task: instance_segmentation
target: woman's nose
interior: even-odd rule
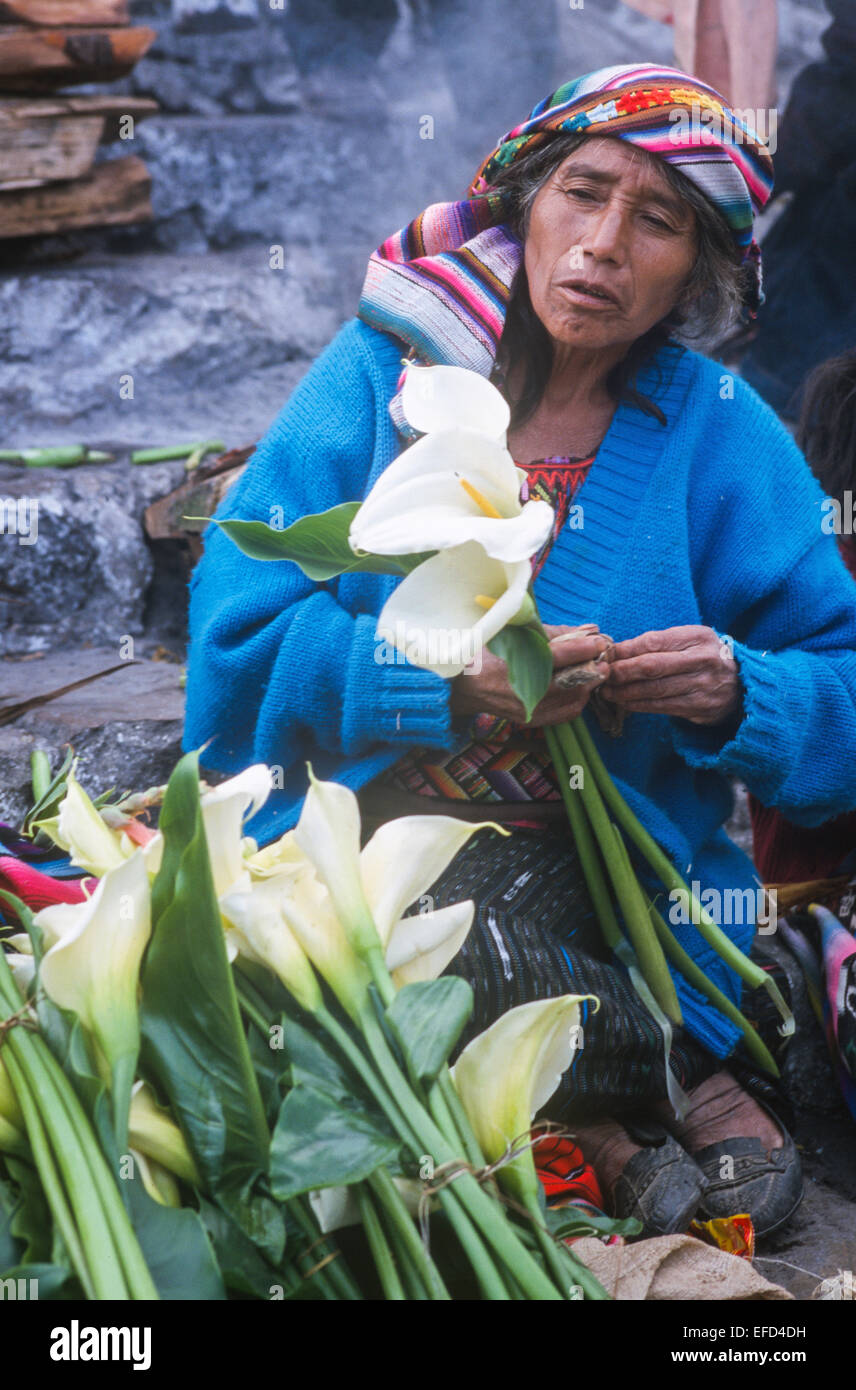
[[[624,210],[610,202],[594,214],[588,225],[584,249],[589,251],[597,260],[611,261],[621,265],[626,255],[628,225]]]

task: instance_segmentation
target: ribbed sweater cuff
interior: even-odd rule
[[[747,781],[770,776],[775,769],[788,767],[793,757],[793,727],[784,710],[781,665],[774,653],[757,651],[735,641],[732,647],[743,692],[743,717],[735,733],[729,725],[724,732],[722,727],[695,725],[683,720],[673,720],[673,738],[675,749],[691,767],[714,770]]]
[[[451,683],[433,672],[413,666],[402,659],[401,663],[376,660],[377,654],[390,649],[376,640],[376,617],[362,614],[357,620],[345,689],[342,730],[343,751],[347,754],[361,751],[370,745],[385,742],[407,747],[420,746],[452,748],[457,740],[453,732],[450,705]]]

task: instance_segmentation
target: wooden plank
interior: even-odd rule
[[[128,224],[148,220],[152,214],[149,196],[151,181],[146,165],[138,157],[131,155],[95,166],[91,175],[85,178],[22,191],[0,193],[0,239],[49,234],[92,226]]]
[[[21,96],[0,96],[0,121],[4,118],[14,119],[47,118],[56,116],[104,114],[115,118],[124,113],[133,114],[136,120],[157,113],[160,109],[157,101],[151,98],[128,95],[115,95],[100,93]]]
[[[94,95],[66,98],[0,98],[0,190],[83,176],[93,166],[97,144],[128,136],[127,116],[135,122],[157,112],[158,104],[147,98]]]
[[[20,186],[25,182],[41,182],[79,178],[88,173],[94,162],[96,150],[103,134],[104,117],[99,115],[44,119],[32,122],[3,120],[0,112],[0,192],[11,183]]]
[[[19,23],[35,26],[84,26],[103,25],[120,26],[128,24],[130,20],[127,0],[0,0],[0,24]]]
[[[91,28],[71,30],[33,29],[17,26],[0,29],[0,91],[41,90],[87,82],[109,82],[127,75],[157,37],[155,31],[147,27],[121,28]]]

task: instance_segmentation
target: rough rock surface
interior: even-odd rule
[[[286,258],[283,271],[271,269],[267,248],[202,258],[147,255],[37,272],[24,270],[0,283],[0,409],[7,448],[85,441],[144,446],[220,437],[229,447],[252,442],[265,429],[307,367],[339,326],[334,280],[311,254],[296,247]],[[126,510],[155,496],[165,476],[151,467],[121,471],[122,485],[127,491]],[[64,472],[62,487],[74,491],[86,468]],[[37,490],[35,470],[22,470],[27,488]],[[61,340],[74,346],[58,360],[54,349]],[[0,494],[8,491],[11,471],[3,470]]]
[[[142,512],[149,501],[169,490],[181,476],[182,464],[135,468],[120,463],[59,470],[0,465],[0,498],[3,502],[2,567],[0,571],[0,654],[30,652],[68,644],[109,643],[117,661],[123,639],[141,636],[147,590],[152,580],[153,562],[142,528]],[[23,501],[38,520],[32,536],[10,529],[10,500]]]
[[[11,725],[0,726],[0,819],[17,825],[31,802],[29,758],[33,748],[45,749],[55,770],[69,744],[79,757],[79,776],[86,787],[95,794],[115,787],[120,794],[128,790],[138,791],[166,781],[180,755],[184,700],[180,685],[181,667],[168,661],[145,660],[135,664],[129,661],[125,667],[28,711]],[[0,706],[48,692],[118,664],[116,647],[66,651],[27,661],[6,661],[0,664]]]

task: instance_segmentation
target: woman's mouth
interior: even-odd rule
[[[611,293],[601,286],[593,283],[579,280],[562,284],[558,287],[573,303],[581,307],[598,310],[604,310],[617,307],[617,300]]]

